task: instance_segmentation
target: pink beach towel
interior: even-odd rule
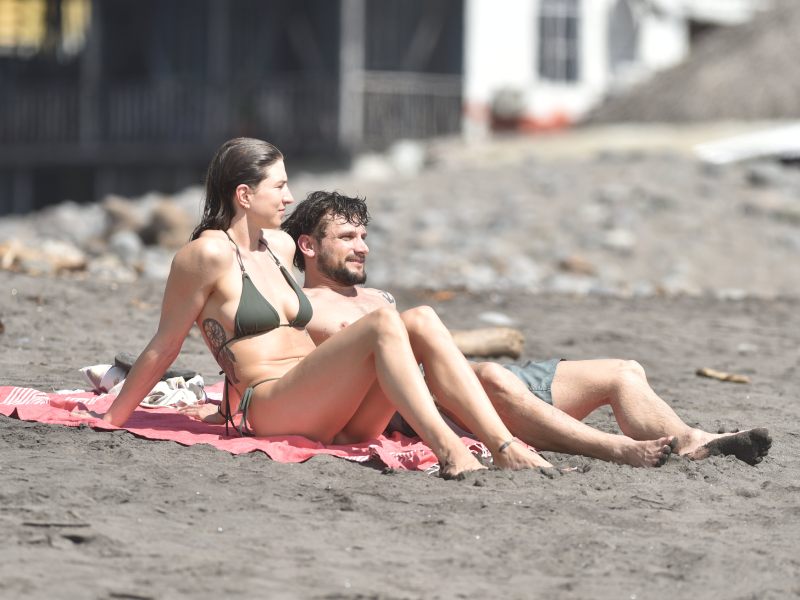
[[[63,394],[43,392],[29,388],[0,386],[0,414],[21,420],[72,426],[88,423],[92,428],[103,430],[124,429],[139,437],[156,440],[169,440],[187,446],[199,443],[205,443],[234,454],[262,451],[272,459],[281,462],[301,462],[319,454],[327,454],[358,462],[376,459],[388,467],[409,470],[429,470],[438,463],[432,451],[417,438],[409,438],[395,432],[389,437],[382,436],[364,443],[353,445],[324,445],[301,436],[241,437],[233,432],[226,438],[224,425],[212,425],[191,419],[168,407],[150,408],[138,407],[122,429],[98,419],[87,419],[70,413],[76,406],[99,412],[106,411],[115,397],[87,392]],[[484,455],[489,454],[481,443],[468,438],[461,438],[475,454]],[[207,387],[207,391],[211,397],[220,395],[222,383]]]

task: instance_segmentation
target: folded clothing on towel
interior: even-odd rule
[[[208,400],[205,390],[203,378],[199,375],[195,375],[186,381],[182,376],[173,377],[165,380],[159,381],[140,404],[145,407],[168,406],[178,407],[191,405]],[[116,365],[100,364],[81,368],[80,371],[89,385],[91,391],[100,394],[107,393],[114,395],[118,394],[125,380],[128,371]]]

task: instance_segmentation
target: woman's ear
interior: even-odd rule
[[[298,248],[303,255],[307,258],[312,258],[316,256],[316,240],[311,236],[307,234],[303,234],[298,237],[297,244]]]
[[[246,209],[250,208],[250,187],[246,184],[240,184],[236,187],[235,194],[235,198],[237,203],[241,206]]]

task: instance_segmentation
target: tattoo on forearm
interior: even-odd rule
[[[395,299],[394,299],[393,295],[388,292],[383,290],[379,290],[379,292],[389,304],[395,305],[396,303]]]
[[[203,321],[203,329],[213,354],[222,369],[232,383],[238,383],[239,381],[235,374],[235,368],[233,363],[236,362],[235,356],[229,348],[224,346],[226,341],[226,337],[224,329],[219,322],[213,319],[207,319]]]

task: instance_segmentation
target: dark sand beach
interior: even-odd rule
[[[783,598],[800,594],[800,405],[796,402],[800,350],[800,303],[796,300],[577,297],[521,294],[460,295],[441,303],[422,293],[395,291],[401,306],[432,302],[450,327],[473,327],[478,313],[489,310],[515,316],[527,340],[525,357],[634,357],[645,366],[652,384],[688,422],[715,431],[766,425],[774,438],[771,454],[755,468],[726,456],[695,462],[673,457],[663,468],[647,470],[548,453],[549,460],[582,468],[554,479],[538,472],[484,472],[463,482],[444,481],[417,471],[389,473],[326,456],[301,464],[277,464],[260,453],[235,457],[209,447],[143,440],[126,433],[41,425],[0,417],[0,598],[532,598]],[[157,323],[161,286],[159,282],[115,283],[1,273],[2,382],[45,389],[82,386],[77,367],[112,360],[116,351],[141,349]],[[187,340],[178,364],[196,368],[213,383],[217,370],[195,332]],[[700,366],[749,375],[751,384],[726,383],[695,376]],[[616,431],[609,411],[589,418],[599,428]]]

